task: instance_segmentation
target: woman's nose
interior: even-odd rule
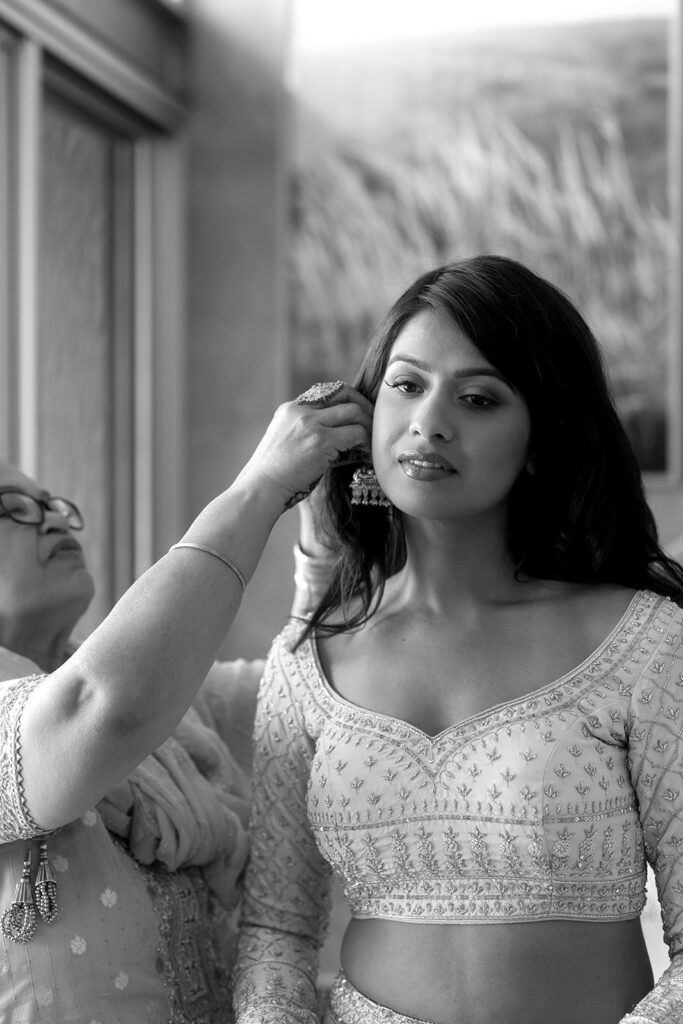
[[[413,412],[413,417],[410,428],[410,432],[425,439],[434,438],[447,441],[452,440],[454,432],[452,418],[447,402],[434,394],[425,397]]]
[[[49,509],[45,509],[45,519],[39,528],[41,533],[46,533],[54,531],[64,533],[68,533],[70,529],[69,523],[67,517],[60,512]]]

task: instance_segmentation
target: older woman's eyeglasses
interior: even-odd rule
[[[16,488],[0,488],[0,517],[5,516],[17,523],[28,525],[43,525],[46,511],[57,513],[64,516],[70,529],[77,531],[83,529],[84,523],[80,510],[74,503],[64,498],[49,496],[45,498],[38,498]]]

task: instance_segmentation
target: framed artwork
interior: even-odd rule
[[[471,6],[427,0],[419,5],[370,0],[357,4],[336,5],[315,0],[294,0],[293,45],[289,79],[292,99],[289,309],[294,391],[316,379],[351,377],[375,323],[406,285],[429,266],[485,251],[517,257],[561,287],[581,309],[601,344],[616,401],[644,472],[681,481],[682,420],[678,195],[679,175],[678,0],[575,0],[551,4],[486,2]]]

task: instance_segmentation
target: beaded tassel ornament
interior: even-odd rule
[[[368,505],[386,508],[392,508],[391,503],[382,490],[374,471],[371,467],[359,467],[353,474],[350,485],[351,495],[351,505]]]
[[[41,917],[47,923],[54,921],[58,914],[57,893],[57,885],[53,870],[47,856],[47,841],[40,841],[40,860],[35,883],[35,901]]]
[[[31,850],[27,847],[22,876],[17,885],[13,901],[11,905],[2,916],[1,925],[2,931],[6,938],[22,943],[27,943],[35,935],[37,928],[37,916],[31,888],[30,872],[31,860]]]
[[[31,848],[27,846],[21,879],[17,885],[13,901],[0,920],[0,928],[5,937],[19,943],[26,943],[32,939],[36,933],[38,925],[38,914],[47,923],[53,922],[58,914],[57,891],[57,883],[47,855],[47,841],[40,840],[40,859],[35,881],[35,901],[31,883]]]

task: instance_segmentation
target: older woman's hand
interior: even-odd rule
[[[372,414],[372,404],[348,384],[337,382],[333,384],[315,385],[296,400],[285,403],[278,408],[265,434],[253,455],[235,482],[242,483],[261,477],[274,483],[282,490],[284,508],[292,507],[308,495],[328,467],[347,451],[370,451]]]

